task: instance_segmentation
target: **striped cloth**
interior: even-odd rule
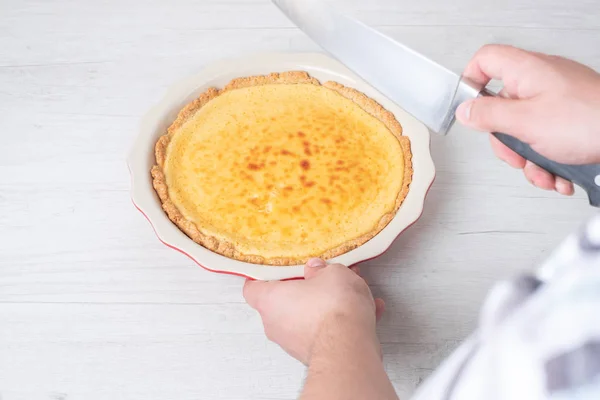
[[[600,400],[600,217],[595,217],[577,234],[568,238],[535,275],[527,275],[497,284],[488,297],[482,309],[478,331],[466,340],[417,391],[412,400],[580,400]]]

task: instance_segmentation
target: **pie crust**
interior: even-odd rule
[[[358,91],[335,82],[327,82],[322,84],[305,72],[293,71],[294,72],[274,73],[264,76],[257,76],[234,79],[222,89],[210,88],[182,110],[175,121],[168,129],[167,133],[158,140],[155,147],[156,164],[151,171],[154,187],[160,199],[163,208],[170,220],[178,226],[180,230],[197,243],[214,252],[230,258],[249,263],[278,266],[301,265],[311,257],[318,257],[329,259],[346,253],[364,244],[384,229],[395,216],[407,195],[412,178],[412,157],[409,138],[402,135],[402,127],[393,115],[374,100]],[[226,236],[210,234],[209,230],[184,215],[170,194],[167,174],[165,170],[169,146],[175,136],[198,112],[210,102],[223,94],[240,89],[274,84],[293,85],[312,85],[324,87],[351,101],[371,116],[382,122],[389,132],[397,139],[403,162],[403,172],[402,181],[390,211],[383,213],[373,228],[355,237],[313,254],[304,254],[300,256],[261,254],[260,249],[249,254],[239,249],[234,240],[229,240]]]

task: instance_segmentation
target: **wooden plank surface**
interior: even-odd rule
[[[0,396],[1,400],[74,399],[255,399],[273,400],[295,398],[303,377],[303,368],[264,338],[258,317],[242,302],[241,279],[206,273],[183,256],[162,246],[129,201],[125,156],[134,137],[139,119],[172,82],[197,71],[210,61],[256,51],[314,51],[318,48],[298,31],[266,0],[45,0],[0,0],[0,347]],[[592,213],[581,193],[571,200],[530,188],[522,176],[493,158],[485,136],[457,127],[448,138],[434,138],[432,147],[439,175],[427,201],[424,217],[395,243],[387,254],[363,267],[376,293],[388,301],[388,311],[379,327],[387,370],[404,400],[475,325],[479,304],[494,281],[534,267],[570,231]],[[596,0],[505,0],[433,0],[414,2],[402,0],[335,0],[337,5],[459,72],[475,50],[486,42],[504,42],[571,57],[600,69],[600,9]]]

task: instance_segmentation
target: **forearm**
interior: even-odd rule
[[[341,399],[398,400],[395,392],[383,367],[379,343],[375,333],[354,325],[342,317],[336,317],[324,326],[314,347],[310,361],[306,383],[300,400],[334,400]]]

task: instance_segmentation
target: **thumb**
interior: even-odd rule
[[[509,134],[525,141],[524,137],[528,132],[527,127],[531,117],[529,102],[526,100],[517,100],[498,97],[480,97],[461,104],[458,108],[456,114],[457,119],[462,123],[467,126],[480,131],[489,132],[495,132]]]
[[[313,258],[309,260],[308,261],[305,266],[305,279],[311,279],[318,275],[320,271],[327,267],[327,263],[323,259],[317,258]]]

